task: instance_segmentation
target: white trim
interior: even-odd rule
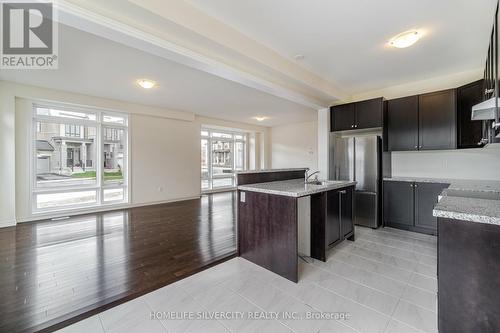
[[[113,205],[109,204],[81,209],[73,209],[66,211],[58,211],[56,212],[39,214],[28,217],[18,217],[16,222],[20,223],[44,220],[69,216],[76,216],[95,213],[104,212],[109,212],[139,207],[144,207],[182,201],[198,199],[203,195],[199,195],[168,200],[144,203]]]
[[[5,220],[0,220],[0,228],[11,227],[11,226],[15,226],[17,223],[16,219],[9,219]]]

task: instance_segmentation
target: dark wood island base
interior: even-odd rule
[[[238,188],[238,194],[237,249],[238,255],[254,263],[294,282],[298,282],[299,230],[299,198],[303,196],[293,196],[262,192]],[[346,239],[354,241],[353,212],[353,197],[354,187],[352,183],[345,184],[338,184],[333,188],[310,194],[310,257],[326,262],[326,251]],[[303,179],[292,178],[297,182],[304,181]]]

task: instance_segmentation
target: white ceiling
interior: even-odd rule
[[[395,85],[482,68],[487,53],[488,37],[492,27],[496,0],[354,0],[259,0],[245,1],[223,0],[186,0],[211,16],[231,26],[289,58],[302,53],[306,58],[299,63],[353,94],[379,89]],[[413,28],[424,29],[425,35],[418,44],[407,49],[396,49],[387,47],[386,42],[394,35]]]
[[[59,70],[5,70],[0,72],[0,79],[89,95],[110,98],[142,104],[192,112],[200,115],[222,119],[269,126],[312,120],[316,118],[315,110],[216,76],[177,63],[115,42],[107,39],[60,24],[59,31]],[[148,78],[159,82],[159,87],[151,90],[145,90],[136,86],[135,81],[140,78]],[[263,115],[271,118],[259,123],[251,117]]]

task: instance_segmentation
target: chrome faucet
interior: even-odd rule
[[[319,173],[319,171],[314,172],[310,174],[308,174],[308,171],[310,170],[306,170],[305,174],[306,178],[305,180],[307,183],[312,176]],[[316,175],[315,179],[317,182],[317,175]]]

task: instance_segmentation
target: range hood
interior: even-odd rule
[[[477,104],[472,107],[471,120],[492,120],[496,119],[497,105],[500,105],[500,98],[493,97],[487,100]]]

